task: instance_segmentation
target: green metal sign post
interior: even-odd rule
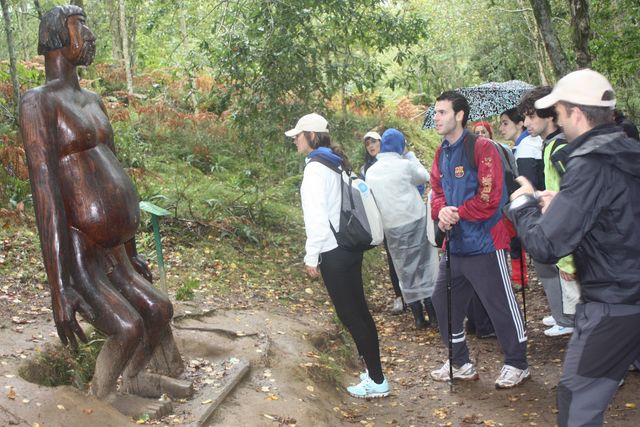
[[[140,209],[151,214],[151,219],[154,233],[154,237],[160,280],[160,287],[165,294],[168,294],[165,269],[164,265],[161,240],[158,217],[163,216],[167,216],[171,214],[169,211],[146,201],[141,201],[139,205]]]

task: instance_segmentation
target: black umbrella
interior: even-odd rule
[[[499,114],[506,110],[517,106],[523,94],[534,88],[533,85],[517,80],[503,82],[491,82],[471,87],[460,88],[455,90],[466,97],[471,107],[470,111],[469,120],[474,121],[482,119]],[[435,109],[433,105],[427,110],[423,128],[431,128],[435,127],[434,118]]]

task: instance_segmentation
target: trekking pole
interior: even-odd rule
[[[520,268],[521,276],[522,290],[521,288],[523,305],[524,319],[524,323],[525,329],[527,326],[527,321],[526,298],[525,286],[524,273],[524,261],[525,263],[524,250],[522,246],[521,245],[520,252]]]
[[[446,244],[445,255],[446,269],[447,291],[447,302],[448,314],[447,318],[448,332],[448,350],[449,372],[450,392],[453,392],[453,348],[452,325],[452,282],[451,271],[450,248],[450,233],[448,229],[446,232]]]

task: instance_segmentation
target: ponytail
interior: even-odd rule
[[[327,147],[331,149],[333,153],[341,157],[343,163],[343,167],[348,170],[352,170],[352,166],[348,158],[340,145],[331,143],[331,140],[328,132],[304,132],[310,147],[315,150],[320,147]],[[313,137],[310,135],[313,134]]]

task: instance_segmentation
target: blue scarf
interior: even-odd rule
[[[319,147],[307,155],[309,159],[316,157],[321,157],[326,160],[327,160],[336,166],[342,166],[342,158],[338,155],[333,152],[329,147]]]
[[[529,136],[529,133],[527,129],[525,129],[517,139],[514,144],[514,146],[518,146],[518,145],[522,140],[528,136]]]

